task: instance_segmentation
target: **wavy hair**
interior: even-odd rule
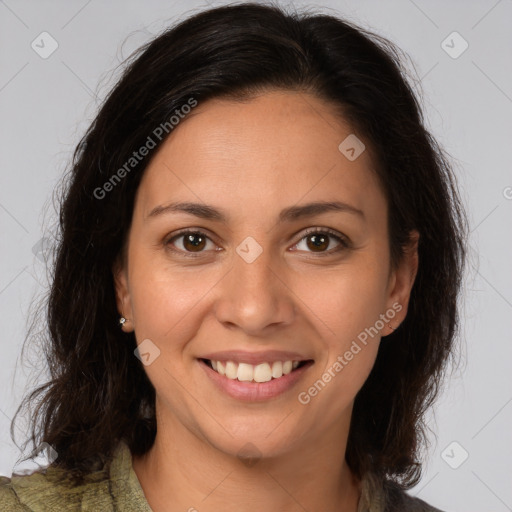
[[[153,132],[193,98],[199,103],[215,96],[243,100],[269,90],[293,90],[312,94],[325,101],[360,133],[376,158],[376,172],[387,198],[391,260],[395,266],[400,260],[412,229],[419,231],[419,269],[411,294],[408,313],[401,326],[381,343],[374,367],[355,400],[346,453],[347,463],[358,478],[370,471],[407,489],[417,482],[422,471],[418,453],[426,439],[425,413],[437,396],[458,329],[458,304],[466,254],[467,223],[449,158],[424,126],[423,114],[402,60],[403,54],[391,41],[338,17],[321,13],[293,13],[271,4],[241,3],[198,12],[161,33],[129,58],[123,72],[75,150],[60,198],[59,230],[50,288],[45,304],[48,327],[43,346],[51,378],[23,399],[11,424],[11,438],[18,413],[37,399],[28,439],[36,448],[43,440],[59,453],[52,465],[62,467],[78,480],[110,459],[119,440],[125,440],[133,455],[142,455],[151,448],[156,434],[155,391],[138,359],[134,357],[135,337],[119,329],[112,268],[123,253],[131,223],[135,194],[151,156],[143,158],[99,199],[98,190],[111,181]]]

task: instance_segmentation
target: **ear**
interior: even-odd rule
[[[133,312],[129,290],[126,266],[122,262],[120,256],[115,262],[112,269],[114,282],[117,307],[120,317],[124,317],[126,321],[122,326],[122,330],[125,332],[130,332],[134,331]]]
[[[383,336],[389,335],[395,330],[405,318],[407,314],[409,299],[414,284],[418,269],[418,251],[419,233],[416,229],[410,232],[409,241],[407,245],[404,249],[404,253],[397,267],[391,272],[388,287],[388,291],[387,308],[396,311],[396,316],[383,328]]]

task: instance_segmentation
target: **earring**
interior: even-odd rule
[[[122,327],[125,323],[127,321],[126,318],[122,317],[120,317],[119,322],[120,326]]]
[[[396,331],[400,325],[399,323],[398,326],[395,328],[393,327],[389,324],[387,324],[389,328],[393,331]]]

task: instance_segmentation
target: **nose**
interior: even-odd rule
[[[286,273],[284,269],[284,263],[273,261],[269,250],[264,250],[254,261],[249,262],[237,254],[234,254],[232,267],[219,284],[220,288],[215,310],[217,320],[229,328],[239,328],[249,335],[259,336],[270,330],[289,325],[293,322],[295,311],[293,295],[290,286],[286,281]]]

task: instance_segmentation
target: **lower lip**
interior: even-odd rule
[[[314,362],[310,361],[304,365],[281,377],[263,383],[247,382],[233,380],[221,375],[208,366],[204,361],[198,359],[199,364],[203,368],[207,375],[214,383],[220,389],[233,398],[245,401],[257,402],[262,401],[279,396],[289,390],[301,379],[304,374]]]

